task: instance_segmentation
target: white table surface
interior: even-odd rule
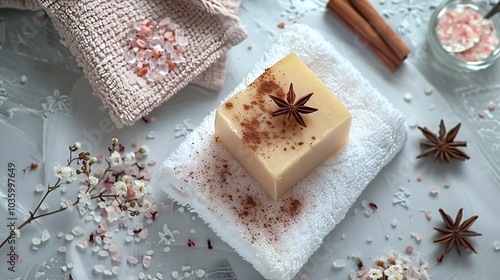
[[[113,126],[105,110],[71,57],[69,51],[62,46],[50,24],[30,30],[29,21],[39,13],[0,9],[0,188],[6,191],[7,165],[11,161],[17,165],[18,217],[27,209],[32,209],[41,196],[33,190],[38,183],[48,184],[52,166],[65,160],[67,146],[79,140],[89,151],[105,153],[109,138],[118,137],[126,146],[135,140],[150,147],[149,158],[159,162],[150,169],[155,172],[160,164],[185,137],[175,135],[177,125],[196,126],[243,78],[282,30],[276,25],[283,20],[286,29],[295,19],[318,29],[375,87],[406,115],[409,125],[409,138],[401,152],[367,187],[345,218],[324,240],[323,244],[298,273],[295,279],[348,279],[349,271],[357,265],[349,256],[357,253],[367,265],[372,257],[387,255],[392,250],[403,252],[407,245],[414,246],[414,257],[422,255],[429,263],[429,273],[433,279],[498,279],[500,252],[495,250],[493,243],[500,239],[500,229],[497,225],[500,208],[500,191],[497,174],[500,161],[499,110],[488,111],[489,101],[500,103],[498,95],[500,64],[481,72],[467,75],[451,72],[434,63],[425,43],[428,17],[438,1],[386,0],[371,0],[374,5],[412,48],[411,55],[396,73],[391,74],[355,36],[340,21],[325,10],[326,0],[297,1],[289,0],[271,1],[243,0],[239,15],[249,35],[245,41],[229,51],[226,84],[219,93],[194,86],[188,86],[148,116],[157,118],[154,123],[137,122],[134,126],[118,129]],[[150,233],[148,239],[120,247],[125,260],[120,263],[120,276],[107,277],[93,272],[94,264],[104,264],[108,270],[112,265],[110,258],[99,257],[89,249],[82,253],[75,246],[76,240],[69,242],[57,237],[58,232],[69,233],[77,224],[91,231],[97,224],[88,222],[76,212],[54,215],[26,228],[17,244],[20,257],[15,275],[6,270],[6,250],[0,251],[0,279],[68,279],[70,272],[75,279],[125,279],[129,276],[138,276],[141,271],[154,277],[160,272],[164,279],[171,279],[172,271],[181,271],[184,264],[194,269],[209,269],[218,260],[228,260],[238,279],[261,279],[260,275],[230,247],[223,242],[193,213],[169,200],[161,190],[153,190],[158,203],[173,204],[172,211],[162,211],[155,222],[147,227]],[[456,139],[469,141],[466,150],[471,160],[449,164],[431,163],[429,159],[414,159],[420,153],[419,142],[424,138],[413,124],[419,124],[437,132],[440,119],[444,119],[448,129],[460,121],[463,127]],[[431,242],[439,235],[432,228],[442,226],[439,207],[454,217],[460,208],[464,208],[464,218],[479,214],[479,219],[470,229],[484,234],[471,240],[479,254],[466,253],[460,258],[453,250],[440,265],[435,262],[445,248]],[[179,232],[170,252],[164,254],[158,234],[165,225]],[[127,264],[125,258],[130,255],[141,257],[150,249],[154,250],[153,265],[148,269]],[[394,194],[402,186],[411,191],[409,208],[393,203]],[[36,251],[31,249],[31,239],[47,228],[53,237]],[[370,216],[363,214],[362,200],[376,203],[380,209]],[[20,170],[33,161],[42,164],[37,170],[24,174]],[[59,206],[59,196],[55,195],[48,202],[50,210]],[[6,234],[6,219],[0,215],[1,238]],[[117,243],[123,242],[124,230],[117,230],[114,237]],[[340,260],[345,261],[345,268],[335,268],[331,263]],[[5,215],[6,202],[1,199],[0,214]],[[440,191],[435,197],[428,194],[433,186]],[[198,244],[192,248],[186,245],[188,237]],[[412,93],[411,102],[403,100],[404,93]],[[71,262],[74,267],[66,272],[61,268]],[[434,215],[429,221],[425,216],[425,211],[432,211]],[[210,239],[214,249],[207,250],[206,239]],[[60,246],[67,247],[67,253],[57,253]],[[415,241],[414,234],[423,236],[420,242]],[[20,83],[22,75],[26,75],[27,83]],[[58,101],[49,108],[54,96]],[[155,139],[146,138],[152,131]],[[397,227],[390,226],[395,218]],[[485,110],[484,118],[477,114]],[[430,95],[424,92],[432,88]]]

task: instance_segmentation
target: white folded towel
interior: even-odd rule
[[[340,54],[316,31],[302,24],[297,24],[289,31],[284,32],[256,65],[254,69],[228,98],[249,84],[267,68],[291,52],[296,53],[341,101],[352,114],[352,124],[349,141],[345,148],[332,156],[300,182],[289,192],[277,201],[271,200],[257,183],[246,172],[231,155],[214,140],[214,111],[210,113],[163,164],[155,183],[163,188],[167,194],[180,203],[189,205],[216,233],[267,279],[291,279],[319,247],[323,239],[344,217],[346,213],[367,185],[403,146],[407,134],[404,116],[397,110]]]

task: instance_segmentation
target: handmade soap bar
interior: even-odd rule
[[[217,109],[215,120],[215,137],[239,162],[247,171],[265,190],[272,199],[277,200],[298,182],[326,159],[341,148],[347,143],[351,122],[351,116],[348,111],[334,95],[296,55],[292,53],[282,59],[263,73],[246,88],[236,94]],[[281,107],[269,96],[276,96],[284,102],[299,105],[300,99],[310,93],[314,93],[298,112],[306,128],[291,113],[289,125],[285,120],[287,114],[277,115],[272,113],[281,109],[287,111],[287,107]],[[294,92],[296,97],[292,98],[290,91]]]

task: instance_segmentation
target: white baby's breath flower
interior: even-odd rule
[[[89,163],[93,163],[97,162],[97,157],[90,157],[89,161],[91,162]]]
[[[153,204],[150,200],[145,197],[144,199],[143,197],[142,204],[143,204],[141,212],[144,212],[148,210]]]
[[[368,271],[368,277],[372,280],[381,279],[383,277],[383,273],[382,271],[378,269],[373,268]]]
[[[402,273],[398,273],[394,274],[388,277],[388,280],[403,280],[403,278],[404,278]]]
[[[61,197],[61,201],[60,206],[65,209],[67,208],[68,211],[72,212],[74,207],[73,203],[72,201],[68,199],[63,197],[62,199]]]
[[[61,174],[63,179],[66,180],[69,175],[70,171],[71,171],[71,167],[67,166],[65,166],[61,168]]]
[[[79,142],[75,142],[74,147],[76,149],[80,149],[81,147],[81,143]]]
[[[135,163],[136,157],[136,156],[135,152],[130,152],[126,154],[124,160],[127,165],[133,165]]]
[[[150,187],[143,182],[139,180],[135,180],[133,185],[132,188],[132,189],[134,192],[136,197],[142,197],[147,194],[150,193]]]
[[[134,178],[128,175],[124,175],[121,177],[121,181],[125,183],[127,186],[131,186],[133,179]]]
[[[63,170],[61,166],[55,166],[54,169],[55,176],[58,178],[61,178],[62,180],[63,174]]]
[[[396,264],[397,265],[392,265],[384,271],[384,274],[389,277],[394,276],[394,277],[403,272],[403,270],[401,266]]]
[[[127,184],[122,181],[118,181],[114,183],[113,188],[115,192],[115,194],[119,196],[126,195],[127,193]]]
[[[89,192],[80,192],[78,195],[79,200],[79,204],[83,206],[87,206],[91,207],[92,206],[91,201],[91,196]]]
[[[110,158],[111,166],[120,166],[122,163],[122,159],[120,154],[116,151],[115,151],[111,154]]]
[[[99,181],[98,178],[94,177],[95,176],[90,176],[89,178],[89,182],[91,186],[93,186],[97,185]]]
[[[76,170],[72,167],[65,167],[63,171],[63,174],[65,174],[65,179],[67,182],[71,182],[77,179],[77,177]]]
[[[148,155],[149,151],[149,150],[148,146],[144,145],[143,145],[139,148],[138,152],[139,152],[141,156],[146,155]]]
[[[20,238],[21,236],[21,232],[19,228],[17,226],[13,231],[16,238]]]
[[[137,167],[132,165],[130,166],[129,166],[125,169],[125,173],[126,175],[130,175],[129,178],[132,174],[133,176],[137,171]]]

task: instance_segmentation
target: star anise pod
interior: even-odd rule
[[[468,237],[475,236],[481,236],[482,234],[473,231],[469,231],[469,229],[476,220],[477,220],[478,216],[474,216],[466,220],[461,224],[460,223],[462,219],[463,209],[460,209],[454,222],[449,215],[445,213],[442,209],[438,209],[445,224],[446,228],[433,228],[442,233],[442,236],[434,240],[434,243],[447,243],[443,256],[449,253],[455,244],[457,251],[458,255],[461,256],[461,246],[463,246],[472,252],[477,254],[476,250],[473,248],[472,244],[468,242]]]
[[[431,131],[425,127],[418,127],[429,141],[420,143],[421,148],[425,148],[421,154],[416,157],[419,158],[427,156],[433,153],[432,162],[439,158],[440,162],[444,162],[446,160],[449,164],[453,158],[464,161],[470,158],[467,154],[460,150],[458,147],[467,147],[467,141],[454,141],[454,139],[458,133],[461,126],[460,123],[453,128],[447,133],[443,120],[441,120],[439,128],[439,136]]]
[[[273,117],[282,115],[286,115],[283,120],[284,130],[288,127],[291,122],[293,116],[298,123],[304,127],[307,127],[301,115],[302,114],[309,114],[318,110],[318,109],[306,106],[305,105],[313,94],[314,93],[310,93],[302,97],[295,102],[296,95],[293,89],[293,83],[291,83],[287,95],[287,99],[286,101],[276,96],[270,95],[270,98],[281,108],[271,113]]]

